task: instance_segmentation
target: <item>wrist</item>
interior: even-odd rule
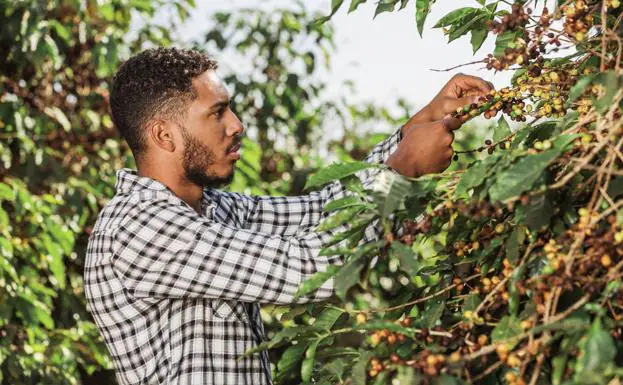
[[[404,158],[400,151],[398,150],[389,156],[385,164],[389,168],[394,171],[404,176],[411,177],[416,176],[409,170],[405,170],[405,165],[409,164]]]
[[[433,109],[430,103],[429,103],[414,115],[412,117],[409,121],[409,123],[414,124],[418,124],[429,123],[435,120],[434,118],[433,120]]]

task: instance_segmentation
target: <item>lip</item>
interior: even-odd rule
[[[237,160],[241,158],[240,151],[241,146],[240,143],[237,143],[228,153],[228,155]]]

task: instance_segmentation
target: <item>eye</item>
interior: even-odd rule
[[[219,108],[215,113],[214,111],[213,115],[220,119],[221,118],[222,118],[225,112],[226,108],[225,107],[221,107],[223,108]]]

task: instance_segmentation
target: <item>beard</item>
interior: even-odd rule
[[[182,127],[182,135],[184,142],[183,167],[186,179],[199,186],[210,188],[218,188],[229,184],[232,182],[234,175],[233,171],[228,175],[224,177],[215,175],[210,170],[211,166],[215,163],[216,156],[213,150],[188,133],[186,129]]]

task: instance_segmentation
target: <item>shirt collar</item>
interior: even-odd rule
[[[115,186],[117,193],[125,194],[146,189],[157,191],[166,191],[174,195],[176,195],[172,190],[162,183],[154,179],[147,177],[139,176],[136,170],[128,168],[122,168],[117,170],[116,174],[117,180]],[[206,211],[212,210],[213,211],[216,205],[213,198],[211,189],[204,188],[202,196],[202,205]]]
[[[128,193],[145,189],[160,191],[168,191],[172,192],[166,185],[154,179],[147,177],[139,176],[135,170],[128,168],[122,168],[117,171],[116,175],[117,179],[115,187],[117,193]]]

